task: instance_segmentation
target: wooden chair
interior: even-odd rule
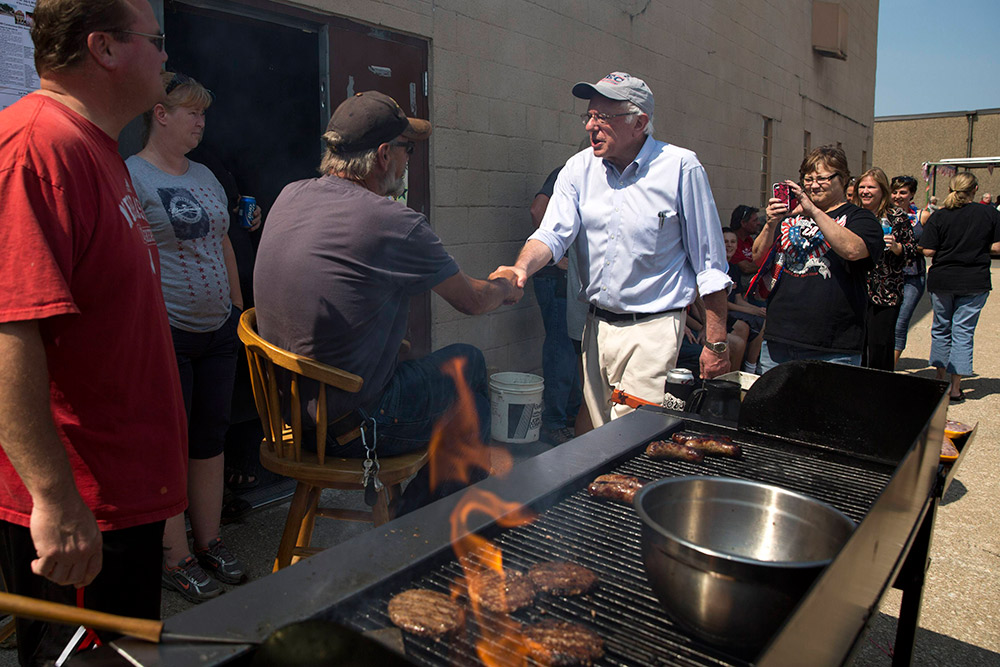
[[[330,427],[350,415],[338,415],[336,419],[327,419],[326,386],[353,393],[359,392],[364,381],[361,377],[282,349],[264,340],[258,333],[255,309],[250,307],[240,318],[238,333],[246,348],[254,398],[264,431],[260,452],[261,464],[272,472],[295,479],[298,483],[289,510],[274,567],[275,571],[322,550],[310,546],[316,517],[365,522],[372,521],[376,527],[392,519],[402,482],[414,474],[428,462],[427,448],[406,455],[379,458],[380,470],[378,478],[384,484],[372,511],[318,506],[318,501],[323,488],[363,490],[363,459],[326,457],[323,445]],[[319,383],[316,414],[316,442],[321,443],[316,452],[303,451],[302,412],[300,398],[303,378]],[[290,380],[291,424],[286,423],[282,415],[276,373],[279,367],[286,370]],[[336,438],[342,445],[360,436],[359,426]]]

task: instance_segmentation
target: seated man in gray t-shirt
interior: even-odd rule
[[[428,445],[433,425],[455,401],[454,381],[440,369],[451,358],[464,358],[464,376],[474,395],[484,441],[491,427],[485,364],[481,351],[469,345],[451,345],[424,358],[398,363],[397,355],[407,328],[409,298],[432,289],[459,311],[479,315],[520,299],[522,292],[506,279],[482,281],[464,275],[423,216],[387,196],[401,194],[413,142],[428,138],[432,128],[426,120],[408,119],[392,98],[371,90],[348,99],[335,110],[324,136],[327,150],[320,167],[321,177],[286,185],[271,210],[261,240],[253,284],[260,334],[274,344],[361,376],[365,380],[361,393],[328,392],[328,407],[331,416],[356,410],[363,420],[375,420],[378,455],[401,454]],[[408,486],[401,505],[410,509],[429,500],[425,470]],[[360,440],[342,446],[328,440],[328,451],[337,456],[364,457]],[[446,494],[438,488],[431,499]]]

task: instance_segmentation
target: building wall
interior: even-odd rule
[[[773,179],[794,178],[803,155],[803,131],[812,132],[812,147],[840,141],[856,170],[864,150],[871,154],[878,2],[870,0],[842,0],[850,16],[847,61],[819,57],[811,48],[812,3],[801,0],[739,0],[698,3],[676,0],[308,0],[302,4],[351,19],[430,39],[430,106],[435,130],[431,142],[431,222],[467,274],[482,278],[500,263],[511,263],[532,229],[527,207],[546,175],[574,152],[584,133],[578,116],[587,106],[569,91],[575,81],[596,81],[612,70],[626,71],[645,79],[656,97],[656,137],[695,150],[706,168],[725,225],[736,204],[759,204],[763,117],[774,118]],[[530,289],[528,299],[487,316],[468,319],[435,298],[433,335],[435,348],[458,340],[475,344],[485,350],[489,364],[505,370],[539,369],[543,330]]]
[[[874,164],[883,168],[889,177],[903,174],[915,176],[925,189],[914,199],[919,206],[924,206],[933,194],[941,200],[948,194],[948,178],[939,176],[934,189],[931,182],[925,182],[922,175],[922,163],[951,158],[976,157],[992,157],[1000,155],[1000,110],[991,109],[965,113],[927,114],[878,118],[874,122],[873,146]],[[976,169],[975,173],[980,184],[979,193],[989,192],[995,196],[1000,192],[1000,170],[990,174],[986,169]],[[970,114],[972,119],[971,126],[972,143],[970,152],[968,141],[970,132]]]

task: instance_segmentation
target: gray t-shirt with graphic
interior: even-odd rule
[[[208,168],[196,162],[190,162],[186,173],[178,176],[166,173],[137,155],[133,155],[125,161],[157,243],[160,259],[162,292],[171,326],[188,332],[208,332],[217,330],[227,321],[231,308],[230,287],[222,242],[227,233],[230,219],[224,189]]]

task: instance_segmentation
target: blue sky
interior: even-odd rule
[[[880,0],[875,105],[875,116],[925,113],[992,108],[1000,108],[1000,0]]]

